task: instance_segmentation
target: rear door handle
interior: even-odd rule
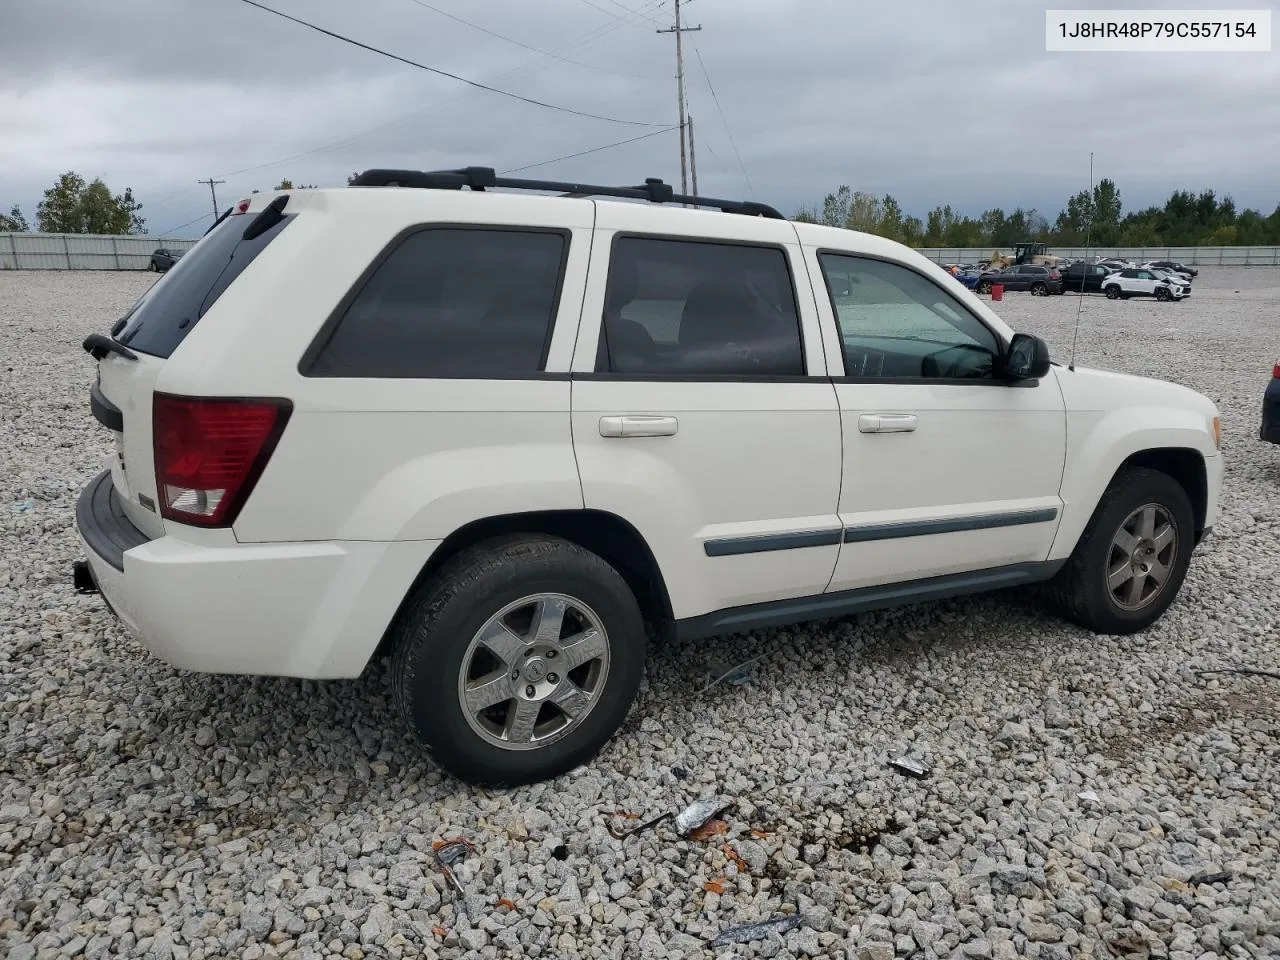
[[[671,436],[676,434],[678,426],[677,418],[669,416],[605,416],[599,420],[599,429],[601,437],[614,438],[649,437]]]
[[[889,433],[912,432],[916,430],[919,421],[915,415],[907,414],[877,413],[860,415],[858,422],[859,431],[863,433]]]

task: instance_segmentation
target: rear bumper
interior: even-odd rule
[[[370,542],[334,541],[271,544],[209,544],[189,542],[171,535],[148,540],[120,512],[108,472],[86,486],[77,509],[77,528],[95,583],[110,609],[153,655],[176,668],[207,673],[286,676],[318,679],[359,677],[421,569],[439,541]]]

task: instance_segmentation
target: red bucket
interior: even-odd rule
[[[993,301],[1002,301],[1003,298],[1004,288],[1003,284],[991,284],[991,297]]]

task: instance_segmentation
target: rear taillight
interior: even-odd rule
[[[1277,362],[1273,367],[1273,379],[1280,379],[1280,362]]]
[[[155,393],[153,407],[153,435],[157,489],[162,518],[203,527],[223,527],[231,525],[261,475],[292,412],[290,401],[279,399],[238,399],[186,397]]]

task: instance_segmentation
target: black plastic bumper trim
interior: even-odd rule
[[[134,526],[123,511],[114,487],[110,471],[103,471],[84,488],[77,503],[76,512],[77,527],[86,544],[93,552],[119,571],[124,570],[124,553],[128,550],[148,542],[151,538]]]

